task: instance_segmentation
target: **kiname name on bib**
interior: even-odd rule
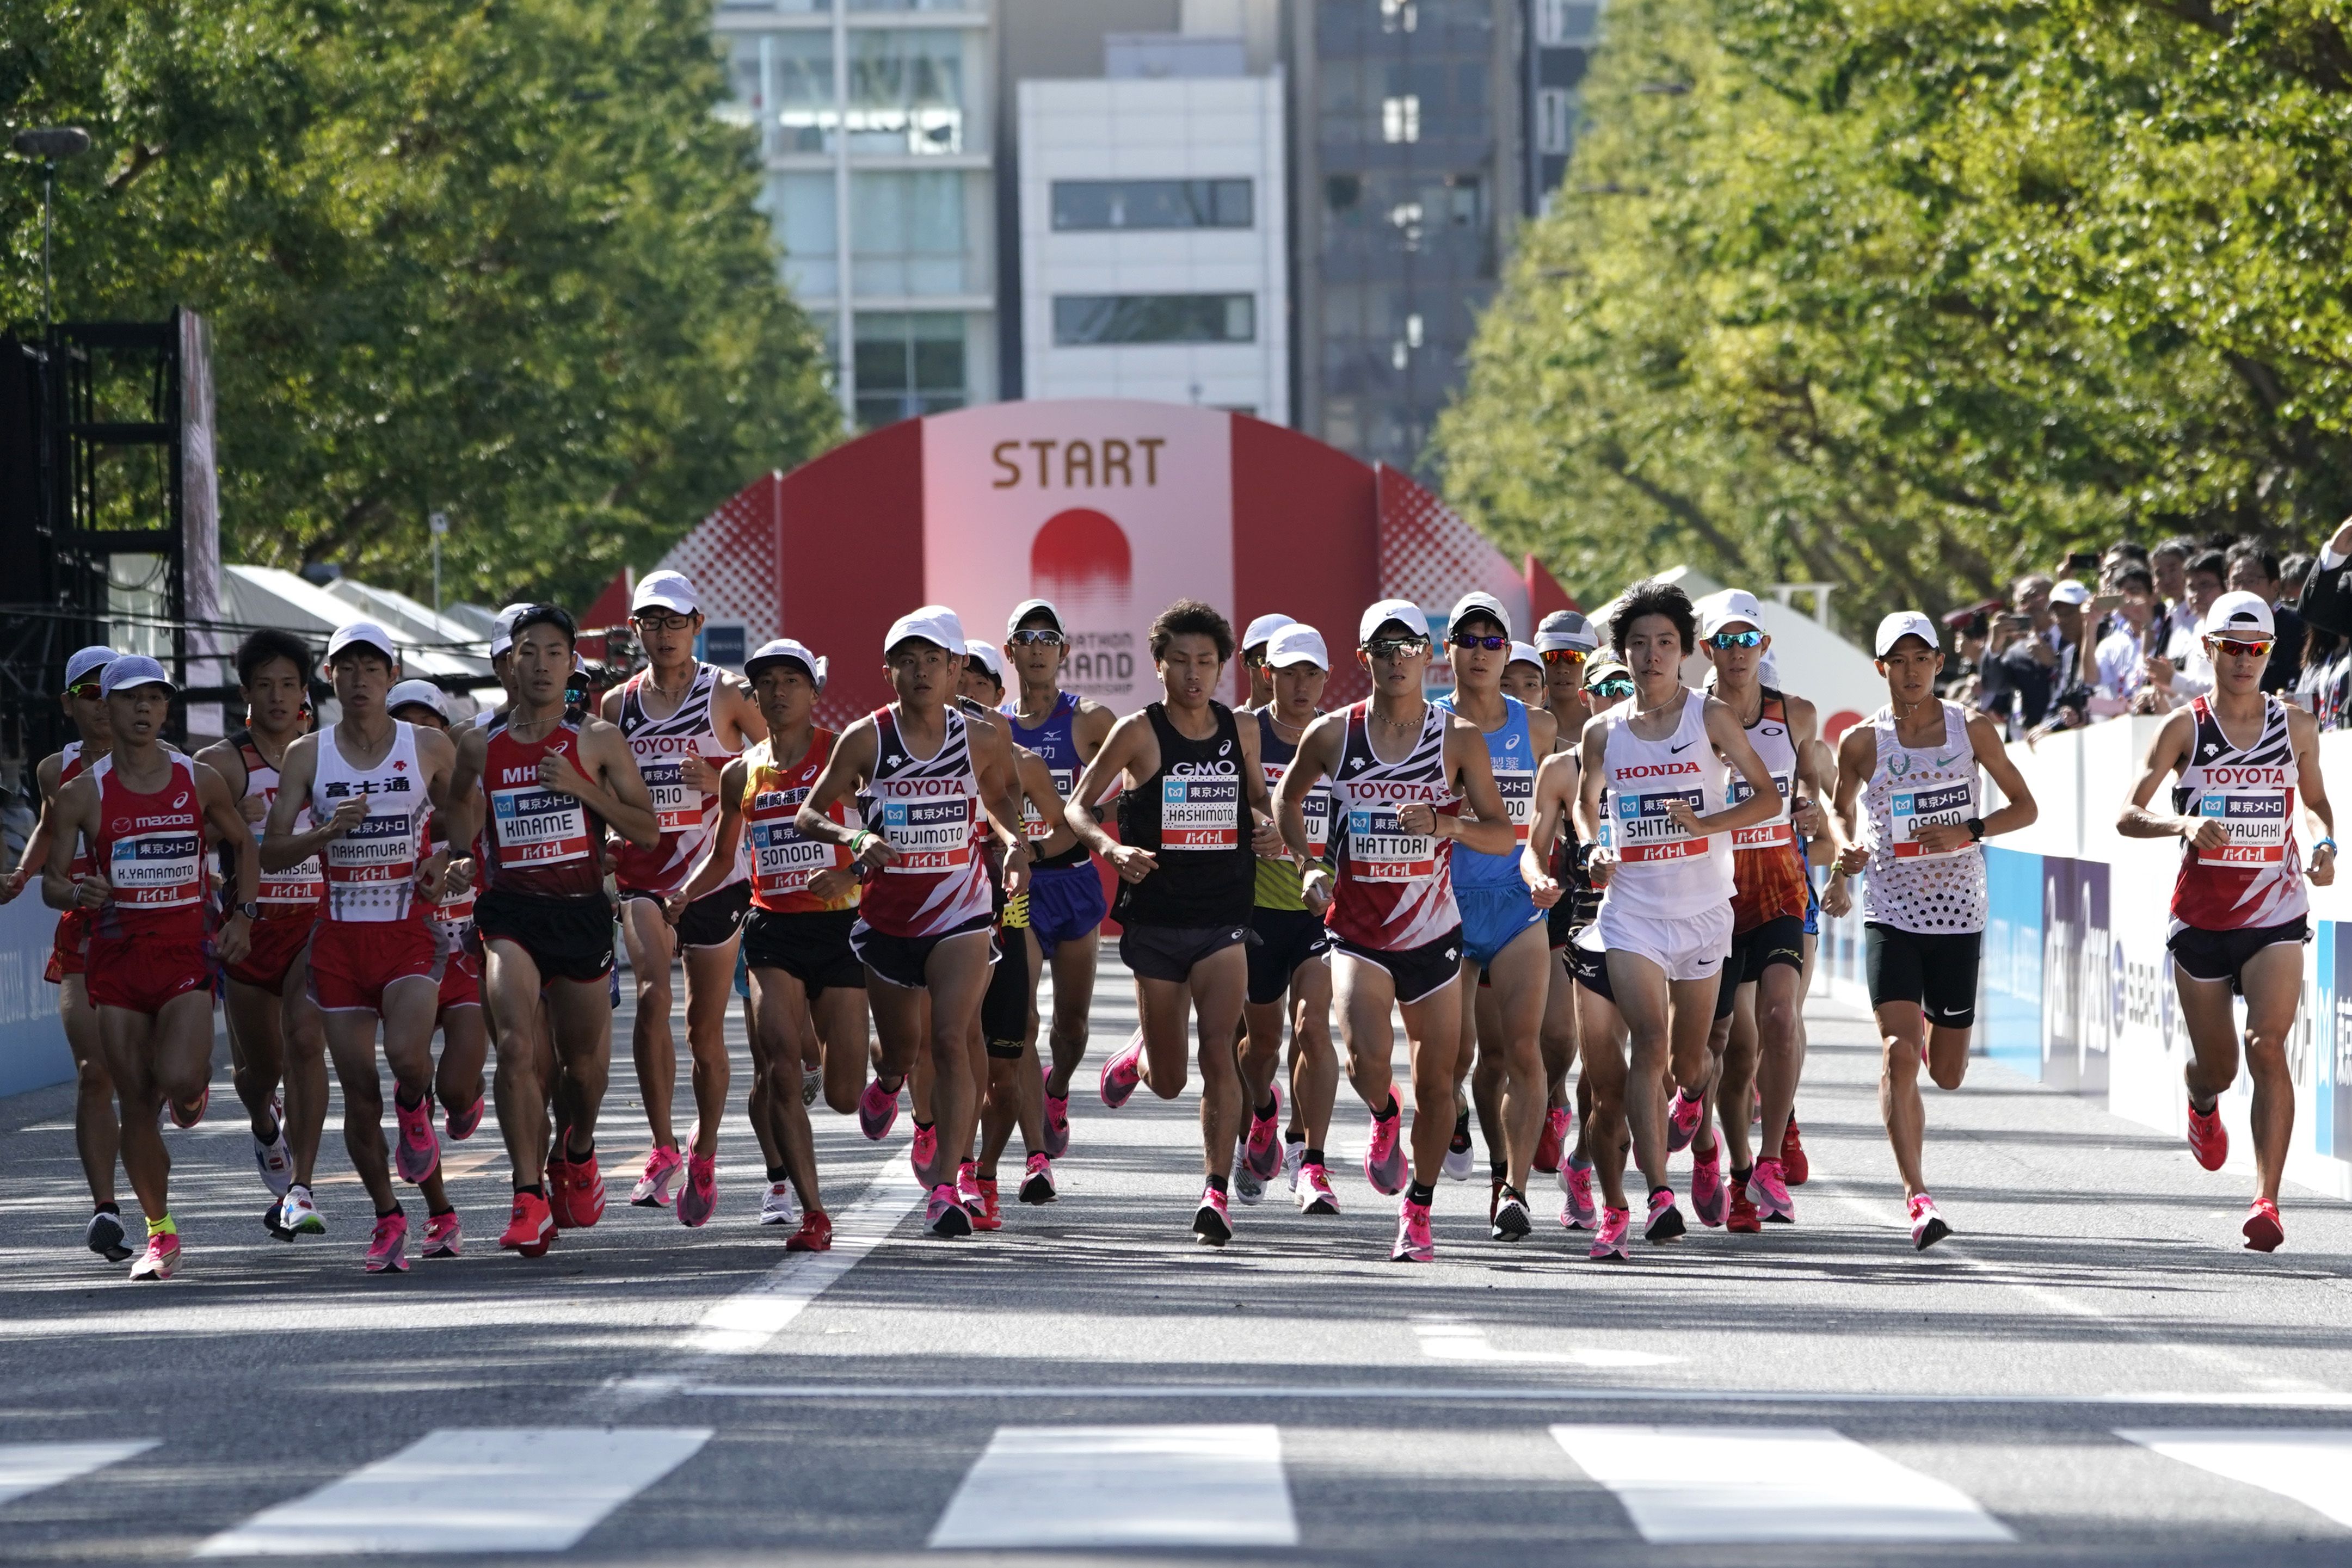
[[[535,785],[494,790],[491,799],[499,864],[509,867],[544,865],[585,858],[591,851],[584,810],[575,799]]]

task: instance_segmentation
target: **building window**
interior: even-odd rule
[[[915,416],[962,408],[967,402],[964,316],[952,312],[859,312],[856,318],[855,358],[857,423],[868,430]]]
[[[782,254],[782,276],[787,287],[802,300],[833,297],[838,292],[837,232],[833,174],[827,172],[783,172],[768,177],[761,203]]]
[[[826,152],[838,122],[833,94],[831,38],[829,33],[807,29],[785,32],[731,34],[730,79],[732,90],[731,117],[758,128],[762,156]]]
[[[1052,227],[1057,231],[1146,230],[1207,228],[1248,229],[1253,222],[1252,182],[1247,179],[1056,181],[1051,186]]]
[[[1537,42],[1543,47],[1591,47],[1597,39],[1601,5],[1590,0],[1536,0],[1536,24]]]
[[[851,152],[875,153],[953,153],[964,151],[964,36],[961,32],[889,28],[862,28],[852,31],[849,71]]]
[[[1381,120],[1383,141],[1390,143],[1407,143],[1418,141],[1420,137],[1420,99],[1417,93],[1387,96],[1382,99]]]
[[[961,293],[965,286],[964,176],[957,171],[854,172],[851,187],[852,285],[858,295],[935,295]]]
[[[1570,152],[1576,95],[1570,89],[1547,88],[1539,89],[1536,95],[1537,142],[1539,153],[1564,154]]]
[[[1057,346],[1253,342],[1255,339],[1255,298],[1250,295],[1175,295],[1056,296],[1054,299],[1055,340]]]

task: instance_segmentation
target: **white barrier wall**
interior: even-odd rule
[[[2181,852],[2178,841],[2122,839],[2114,824],[2161,719],[2130,716],[2010,748],[2040,808],[2037,824],[1987,846],[1990,906],[1980,984],[1976,1049],[1997,1061],[2148,1126],[2185,1135],[2186,1034],[2179,1024],[2166,942],[2170,894]],[[2304,999],[2290,1052],[2297,1102],[2288,1178],[2341,1197],[2352,1197],[2352,885],[2312,888],[2313,940],[2305,948]],[[1858,911],[1843,921],[1823,920],[1818,968],[1830,995],[1866,1006],[1862,972],[1862,925]],[[2320,742],[2323,772],[2339,812],[2352,803],[2352,733],[2329,733]],[[2250,1080],[2242,1073],[2221,1104],[2232,1138],[2232,1168],[2251,1169]],[[2306,851],[2312,836],[2298,812],[2297,833]]]

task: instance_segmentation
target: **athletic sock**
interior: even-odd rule
[[[395,1091],[395,1104],[404,1110],[414,1110],[425,1103],[425,1096],[420,1093],[413,1098],[396,1086]]]
[[[1674,1194],[1670,1186],[1661,1185],[1651,1189],[1649,1196],[1653,1201],[1662,1194],[1671,1197]]]
[[[767,1166],[767,1178],[772,1185],[781,1183],[790,1179],[788,1167],[779,1165]]]
[[[2201,1115],[2209,1115],[2213,1113],[2218,1103],[2218,1095],[2205,1097],[2203,1104],[2199,1103],[2199,1096],[2192,1093],[2188,1097],[2190,1107]]]
[[[1685,1103],[1697,1103],[1700,1097],[1693,1094],[1685,1090],[1677,1089],[1677,1098]]]
[[[543,1186],[538,1184],[534,1184],[516,1190],[518,1194],[528,1194],[545,1201],[546,1195]]]
[[[1305,1139],[1304,1132],[1291,1131],[1286,1131],[1283,1141],[1286,1144],[1303,1144]]]
[[[1302,1164],[1319,1166],[1326,1164],[1324,1152],[1320,1147],[1309,1146],[1303,1151]]]
[[[913,1127],[919,1131],[929,1130],[935,1125],[935,1122],[927,1122],[919,1118],[913,1118],[912,1123]]]
[[[176,1235],[176,1224],[168,1211],[159,1218],[149,1218],[146,1222],[146,1233],[152,1238],[157,1235]]]
[[[1744,1167],[1734,1167],[1729,1174],[1735,1188],[1745,1188],[1752,1175],[1753,1166]]]
[[[1208,1188],[1221,1194],[1228,1193],[1228,1176],[1213,1173],[1207,1176],[1206,1182]]]
[[[116,1200],[107,1200],[94,1204],[94,1213],[107,1213],[120,1217],[120,1206]]]
[[[1264,1104],[1254,1113],[1254,1119],[1260,1121],[1271,1120],[1277,1112],[1279,1105],[1278,1096],[1270,1090],[1266,1100]]]
[[[434,1209],[428,1206],[428,1214],[430,1218],[436,1218],[455,1213],[454,1205]]]
[[[582,1164],[593,1158],[596,1151],[593,1138],[586,1149],[575,1152],[571,1149],[568,1139],[564,1145],[564,1160],[566,1164],[576,1165]]]
[[[1493,1159],[1490,1163],[1490,1178],[1507,1183],[1507,1160]]]
[[[1373,1113],[1377,1120],[1387,1121],[1395,1119],[1401,1109],[1392,1090],[1388,1097],[1387,1105],[1384,1110],[1377,1110]]]
[[[1433,1200],[1433,1187],[1416,1181],[1410,1184],[1407,1190],[1408,1201],[1424,1207],[1431,1205]]]
[[[377,1217],[379,1220],[394,1216],[402,1215],[404,1211],[396,1197],[388,1209],[378,1210]]]
[[[1502,1190],[1502,1197],[1518,1200],[1524,1203],[1526,1196],[1520,1190],[1507,1182]]]

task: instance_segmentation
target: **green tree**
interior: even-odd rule
[[[751,136],[714,117],[725,83],[704,0],[0,0],[0,100],[7,124],[82,123],[97,147],[59,175],[58,270],[61,315],[154,318],[181,304],[214,320],[224,525],[236,557],[289,566],[323,559],[411,590],[425,583],[426,510],[449,511],[453,596],[586,595],[625,562],[644,564],[717,502],[767,468],[795,465],[838,434],[819,341],[780,283]],[[39,227],[37,183],[20,178],[0,187],[0,226],[16,261],[0,283],[0,314],[28,320],[37,308]]]

